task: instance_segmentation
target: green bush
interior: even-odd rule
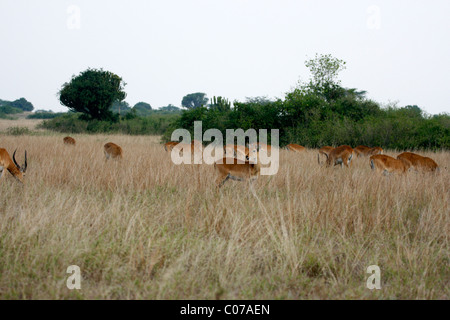
[[[30,128],[24,127],[8,127],[6,131],[8,135],[12,135],[16,136],[23,135],[28,135],[32,133],[29,129]]]
[[[233,108],[221,110],[216,108],[199,107],[182,111],[181,117],[168,127],[168,131],[163,136],[164,141],[170,140],[172,131],[177,128],[183,128],[188,130],[193,134],[194,121],[202,121],[203,132],[211,128],[218,128],[225,137],[225,129],[279,129],[281,146],[291,143],[297,143],[310,148],[316,148],[326,145],[336,146],[346,144],[354,147],[358,145],[378,146],[391,149],[432,149],[450,149],[450,116],[446,114],[431,117],[427,116],[416,106],[381,108],[378,103],[366,99],[360,94],[354,94],[355,89],[342,89],[335,89],[334,98],[325,98],[321,95],[307,90],[297,89],[287,94],[285,100],[270,101],[262,103],[254,102],[234,102]]]
[[[63,115],[66,113],[62,113],[44,112],[37,112],[27,116],[27,119],[52,119]]]
[[[0,113],[7,114],[16,114],[23,113],[23,110],[12,106],[10,105],[3,105],[5,106],[0,106]]]
[[[91,134],[98,133],[112,133],[136,135],[162,135],[167,129],[171,123],[180,116],[174,114],[168,115],[154,115],[146,117],[138,117],[132,111],[116,122],[93,120],[88,121],[81,119],[79,114],[71,113],[52,119],[43,121],[38,127],[54,131],[68,133],[87,133]]]

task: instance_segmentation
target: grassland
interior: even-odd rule
[[[25,185],[21,186],[8,172],[0,183],[0,299],[449,299],[449,204],[450,176],[448,170],[450,159],[448,152],[428,153],[442,168],[440,175],[411,173],[404,176],[380,176],[371,172],[367,159],[357,159],[350,169],[320,167],[317,163],[317,152],[313,149],[302,155],[280,150],[280,171],[276,176],[261,176],[255,185],[255,197],[245,183],[230,181],[219,191],[214,186],[214,168],[207,165],[173,165],[157,137],[137,136],[75,135],[78,144],[73,148],[62,144],[63,135],[40,134],[17,136],[0,135],[0,145],[11,153],[18,147],[17,160],[22,163],[24,149],[28,154],[28,168]],[[121,145],[124,151],[124,161],[105,162],[102,147],[109,140]],[[68,290],[66,268],[71,265],[79,265],[82,277],[81,290]],[[381,267],[381,290],[366,289],[367,269],[371,264]]]

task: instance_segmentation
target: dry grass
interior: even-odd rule
[[[358,159],[349,170],[338,168],[326,169],[318,165],[316,150],[303,155],[281,150],[279,173],[274,177],[261,176],[255,186],[256,198],[245,183],[230,181],[218,192],[214,185],[214,169],[210,166],[174,166],[157,137],[108,136],[74,136],[78,144],[74,147],[63,145],[63,135],[50,136],[0,136],[0,146],[11,152],[17,147],[19,163],[26,148],[29,156],[26,184],[23,188],[7,173],[0,183],[0,299],[340,299],[449,299],[449,198],[450,182],[448,170],[444,168],[438,175],[410,173],[406,176],[379,176],[370,171],[368,159]],[[110,141],[120,144],[124,152],[124,160],[105,163],[102,145]],[[366,289],[366,268],[374,264],[381,267],[382,290]],[[81,290],[69,290],[66,286],[68,265],[79,265],[82,275]],[[450,159],[448,151],[429,155],[443,167],[449,167]]]
[[[0,119],[0,132],[7,132],[8,128],[13,128],[18,127],[23,128],[27,128],[30,130],[37,130],[36,126],[44,120],[38,119],[28,119],[23,118],[16,120],[12,120]],[[41,129],[37,131],[44,131]]]

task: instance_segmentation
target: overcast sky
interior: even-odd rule
[[[358,0],[275,1],[253,0],[166,0],[162,1],[134,0],[124,1],[0,0],[0,99],[13,100],[23,97],[32,102],[36,109],[67,111],[59,102],[57,94],[63,83],[87,68],[100,68],[119,74],[126,83],[127,101],[131,106],[140,101],[149,102],[155,109],[170,104],[180,106],[184,95],[195,92],[205,92],[211,99],[214,95],[242,101],[247,97],[262,96],[283,98],[285,93],[310,76],[304,62],[316,54],[330,54],[347,62],[347,69],[340,74],[343,86],[367,90],[368,97],[385,104],[397,101],[399,106],[415,104],[431,114],[450,112],[450,0],[417,1],[411,0],[370,1]]]

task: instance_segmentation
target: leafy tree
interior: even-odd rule
[[[306,60],[305,64],[309,69],[312,75],[310,81],[306,87],[316,93],[324,95],[329,100],[335,98],[336,95],[340,96],[344,94],[344,90],[340,86],[340,81],[336,79],[340,71],[346,69],[346,62],[342,60],[335,58],[330,54],[324,55],[320,55],[316,54],[314,59]]]
[[[10,103],[10,104],[12,107],[20,109],[24,111],[32,111],[34,108],[32,104],[24,98],[20,98]]]
[[[211,100],[211,102],[209,106],[210,109],[215,109],[221,112],[225,112],[231,110],[231,104],[227,99],[220,96],[216,98],[215,95]]]
[[[108,71],[92,69],[87,69],[77,76],[73,76],[70,82],[64,84],[59,92],[60,103],[69,108],[69,110],[83,113],[83,118],[90,120],[94,119],[99,120],[116,120],[117,118],[110,109],[112,105],[115,101],[121,101],[125,99],[126,95],[124,88],[125,84],[120,76]]]
[[[23,111],[22,109],[14,107],[13,106],[9,104],[9,105],[0,106],[0,113],[7,114],[15,114],[22,113]]]
[[[135,111],[137,115],[141,116],[145,116],[150,114],[152,110],[152,108],[150,104],[143,102],[139,102],[134,105],[133,110]]]
[[[192,93],[185,96],[183,98],[181,103],[182,107],[187,108],[185,109],[197,108],[206,105],[208,101],[208,99],[205,93],[198,92],[196,93]]]

